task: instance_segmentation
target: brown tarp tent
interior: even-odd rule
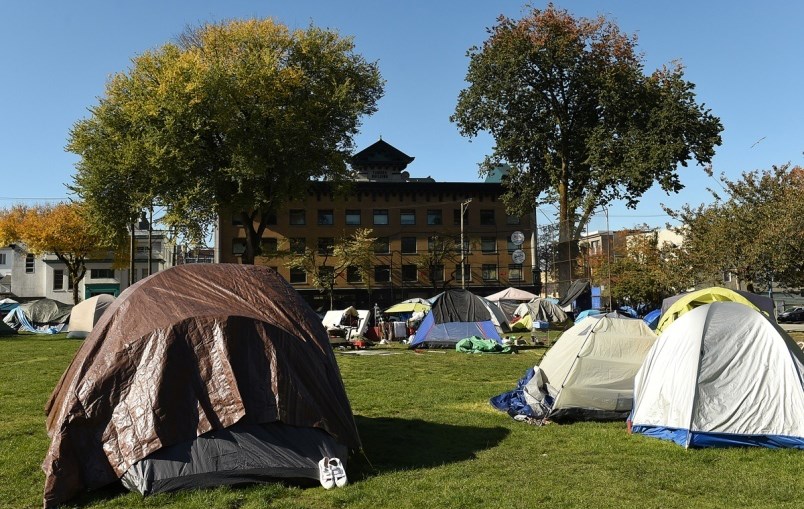
[[[360,440],[332,348],[318,316],[278,274],[265,267],[224,264],[197,264],[174,267],[143,280],[123,292],[105,312],[75,356],[47,403],[47,429],[52,441],[43,464],[45,474],[44,507],[55,506],[87,489],[96,489],[122,478],[125,484],[146,493],[188,487],[266,480],[279,477],[318,478],[317,461],[324,455],[360,448]],[[288,473],[275,464],[261,469],[248,464],[251,459],[262,461],[271,454],[263,452],[234,461],[243,471],[226,470],[218,456],[211,469],[186,463],[202,440],[214,440],[217,434],[241,432],[241,428],[261,446],[270,441],[271,430],[280,428],[277,435],[293,435],[276,456],[296,458],[296,468]],[[139,489],[137,473],[146,461],[153,470],[177,464],[191,474],[185,484],[171,479]],[[312,443],[318,451],[309,452]]]

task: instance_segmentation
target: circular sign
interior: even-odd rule
[[[518,246],[522,244],[523,244],[525,238],[523,233],[520,231],[516,231],[511,234],[511,242],[516,245]]]
[[[512,259],[514,263],[519,264],[523,263],[526,257],[525,252],[520,249],[518,249],[512,252]]]

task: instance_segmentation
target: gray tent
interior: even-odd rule
[[[14,328],[39,333],[53,333],[60,332],[68,320],[73,306],[69,304],[65,304],[54,300],[45,298],[25,303],[20,305],[12,310],[3,320],[9,325]]]
[[[100,294],[85,300],[75,306],[72,311],[70,317],[68,331],[68,338],[85,338],[90,332],[105,311],[114,300],[113,296],[105,294]]]

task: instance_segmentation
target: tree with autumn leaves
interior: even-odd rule
[[[105,250],[102,238],[92,228],[86,218],[84,205],[80,203],[60,203],[56,205],[43,205],[33,206],[17,205],[7,210],[0,211],[0,245],[21,244],[27,252],[36,255],[52,253],[66,266],[67,274],[73,294],[73,302],[77,304],[80,300],[77,287],[86,274],[86,260],[92,255]]]
[[[690,280],[699,285],[721,283],[725,272],[737,277],[742,286],[756,290],[769,288],[774,284],[790,287],[804,287],[804,194],[804,169],[786,164],[766,170],[756,170],[743,173],[740,179],[730,180],[724,176],[720,176],[721,191],[712,191],[715,201],[711,204],[666,211],[683,224],[679,229],[684,236],[681,254]]]

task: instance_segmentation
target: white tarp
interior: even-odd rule
[[[364,335],[368,328],[369,318],[370,314],[369,310],[358,310],[351,306],[342,310],[335,310],[327,311],[321,322],[325,328],[330,329],[334,328],[349,329],[347,339]],[[343,318],[350,315],[358,317],[356,326],[350,326]]]
[[[488,301],[497,302],[502,300],[521,301],[526,302],[538,297],[538,296],[530,292],[518,288],[510,287],[501,291],[485,297]]]
[[[782,437],[782,441],[804,447],[804,355],[789,336],[752,308],[733,302],[715,302],[688,311],[672,323],[659,338],[647,357],[635,380],[635,403],[631,421],[636,431],[672,440],[685,446],[732,445],[766,445],[752,442],[757,437]]]

